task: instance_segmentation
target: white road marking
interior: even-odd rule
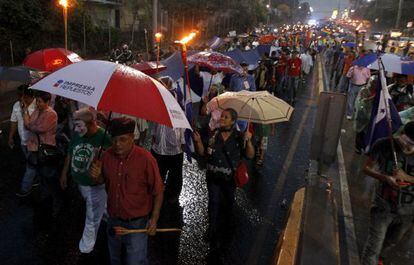
[[[353,215],[351,202],[350,200],[349,189],[346,172],[341,142],[340,140],[337,148],[338,164],[339,173],[340,181],[340,187],[342,202],[342,207],[345,229],[345,234],[347,246],[349,264],[356,265],[360,264],[359,255],[356,239],[355,229]]]

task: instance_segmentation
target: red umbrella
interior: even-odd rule
[[[148,75],[153,75],[158,73],[162,71],[167,69],[167,66],[166,66],[162,64],[158,63],[158,67],[156,62],[141,62],[143,63],[139,63],[131,65],[131,67],[140,71]]]
[[[194,64],[211,69],[217,71],[222,71],[228,73],[237,73],[241,74],[243,71],[242,67],[235,61],[230,57],[220,53],[216,52],[198,52],[188,57],[188,62]]]
[[[87,60],[75,64],[69,65],[47,76],[32,86],[31,88],[44,91],[67,98],[81,102],[93,107],[98,110],[109,111],[125,114],[141,118],[175,128],[191,128],[183,111],[174,97],[161,83],[147,75],[137,70],[127,66],[106,61],[92,60]],[[94,71],[91,75],[91,69]]]
[[[276,39],[276,36],[272,35],[266,35],[262,36],[259,40],[259,43],[262,44],[268,44],[272,42],[272,41]]]
[[[48,49],[39,50],[30,54],[24,59],[23,64],[24,65],[31,68],[37,69],[42,71],[53,72],[67,65],[74,63],[79,62],[83,60],[79,55],[71,51],[61,48],[50,48]]]

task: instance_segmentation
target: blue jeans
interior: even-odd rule
[[[339,90],[340,93],[346,93],[348,89],[349,85],[349,79],[346,75],[342,75],[340,79],[339,83],[336,90],[337,91]]]
[[[386,255],[389,250],[397,244],[403,237],[405,233],[409,231],[413,224],[414,216],[410,215],[400,215],[391,211],[390,207],[387,207],[386,203],[380,203],[383,205],[376,205],[371,208],[369,234],[361,258],[361,265],[377,265],[379,258],[382,253]]]
[[[281,97],[283,92],[283,90],[286,85],[287,79],[286,75],[283,75],[277,74],[276,81],[277,82],[275,90],[276,90],[275,93],[276,96]]]
[[[21,184],[21,191],[24,192],[28,192],[32,187],[33,182],[36,176],[37,170],[36,172],[36,167],[32,165],[29,163],[28,162],[29,151],[27,150],[27,146],[23,145],[21,145],[22,151],[25,157],[26,161],[25,160],[26,166],[25,173],[24,173]]]
[[[109,218],[108,221],[107,231],[108,237],[108,244],[110,259],[112,265],[119,265],[123,264],[130,265],[148,265],[147,252],[148,237],[146,233],[135,233],[119,236],[115,235],[112,227],[119,226],[128,229],[142,229],[146,227],[147,223],[147,218],[141,218],[137,220],[128,222],[122,221],[118,219],[113,218]],[[125,257],[122,257],[122,248],[125,248]]]
[[[354,113],[355,103],[359,91],[364,87],[362,86],[355,85],[351,83],[349,86],[347,96],[347,116],[348,116],[352,117]]]
[[[300,77],[288,77],[288,92],[290,103],[294,102],[296,98],[296,93],[298,88]]]

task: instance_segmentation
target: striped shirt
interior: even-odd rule
[[[182,145],[185,144],[184,133],[184,129],[178,128],[173,129],[164,125],[157,124],[155,123],[152,128],[152,133],[153,139],[152,150],[156,153],[160,155],[175,155],[179,154],[183,152]]]

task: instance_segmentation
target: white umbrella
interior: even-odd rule
[[[218,108],[223,110],[227,108],[233,108],[238,114],[238,119],[250,122],[264,124],[269,124],[289,121],[289,120],[294,108],[284,101],[272,95],[266,91],[253,92],[249,91],[241,91],[239,92],[226,92],[214,98],[207,104],[207,108],[211,111]]]

